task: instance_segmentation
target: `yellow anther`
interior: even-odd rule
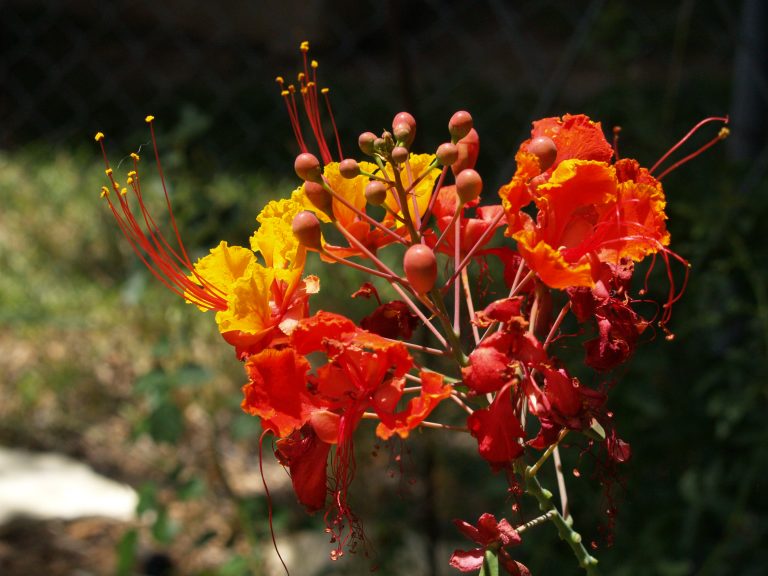
[[[127,185],[129,185],[133,184],[134,180],[134,178],[129,176],[126,181]]]
[[[149,115],[145,117],[145,122],[148,123],[152,123],[155,118],[154,116],[150,115]]]
[[[307,94],[308,91],[306,87],[302,87],[300,91],[302,95]]]
[[[120,194],[124,196],[127,194],[127,190],[126,188],[122,188],[120,191]]]
[[[309,42],[307,41],[303,41],[300,45],[300,50],[305,53],[309,51]]]
[[[305,76],[304,72],[299,72],[297,75],[297,81],[301,83],[302,82],[304,81]]]
[[[728,137],[730,133],[730,129],[726,127],[722,127],[719,132],[718,135],[718,139],[722,140]]]
[[[312,60],[311,63],[311,67],[315,69],[319,66],[318,62],[316,60]]]
[[[295,91],[295,87],[292,83],[288,88],[290,93],[294,93]]]
[[[307,88],[310,88],[315,86],[315,82],[311,81],[306,84]]]
[[[129,178],[137,176],[137,172],[134,170],[130,170],[127,175]]]
[[[116,182],[113,183],[113,188],[117,191],[119,192],[120,188],[119,184]]]
[[[282,76],[277,76],[275,79],[276,82],[282,86],[284,82],[284,80]]]
[[[136,153],[131,153],[130,156],[133,160],[138,162],[140,159],[139,155]]]
[[[114,171],[110,168],[108,168],[105,170],[105,174],[108,176],[111,176],[113,172]]]
[[[109,190],[106,186],[102,186],[100,194],[100,197],[103,198],[109,195]]]
[[[281,96],[288,96],[290,92],[287,90],[282,90],[281,92]]]
[[[322,94],[328,94],[330,91],[330,89],[328,88],[322,88],[321,91]]]
[[[104,134],[101,132],[97,132],[94,137],[95,141],[98,142],[99,142],[104,139]]]

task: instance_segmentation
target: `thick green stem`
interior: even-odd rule
[[[553,496],[551,492],[542,487],[536,476],[531,473],[531,468],[520,462],[515,465],[515,470],[524,480],[526,492],[538,500],[540,510],[547,514],[557,529],[560,537],[570,546],[580,565],[585,571],[588,576],[599,576],[599,571],[597,567],[598,561],[595,557],[591,556],[583,544],[581,535],[572,528],[572,519],[567,520],[560,514],[552,500]]]

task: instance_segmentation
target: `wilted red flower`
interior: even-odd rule
[[[463,520],[454,520],[454,524],[467,538],[481,546],[467,551],[455,550],[450,560],[451,566],[463,572],[471,572],[482,568],[486,550],[497,551],[500,564],[508,573],[517,576],[530,576],[530,571],[522,564],[512,559],[505,547],[519,545],[522,541],[518,532],[504,519],[498,522],[493,514],[485,513],[479,517],[476,527]]]

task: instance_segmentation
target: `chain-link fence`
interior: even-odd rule
[[[385,128],[392,114],[404,108],[415,113],[420,122],[423,148],[433,146],[443,138],[445,121],[457,107],[473,111],[483,139],[483,160],[499,180],[509,173],[511,154],[531,119],[544,115],[583,111],[600,117],[606,124],[627,124],[637,141],[660,138],[666,126],[686,124],[705,115],[725,112],[729,104],[733,54],[739,35],[738,5],[724,0],[643,3],[642,11],[630,0],[549,1],[327,0],[292,0],[201,2],[188,1],[4,0],[0,22],[1,147],[8,148],[36,140],[67,147],[84,143],[100,129],[124,146],[141,141],[133,138],[147,112],[158,116],[159,131],[204,169],[237,166],[283,171],[295,148],[274,80],[276,74],[294,75],[299,63],[298,42],[310,39],[323,81],[333,88],[333,101],[346,147],[351,148],[359,131]],[[654,127],[647,126],[652,103]]]

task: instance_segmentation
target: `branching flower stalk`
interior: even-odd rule
[[[597,563],[573,527],[561,457],[564,438],[582,436],[614,466],[630,458],[630,445],[618,436],[617,419],[608,409],[608,381],[616,381],[615,370],[629,360],[646,330],[659,329],[671,338],[668,322],[688,278],[688,262],[671,250],[661,178],[727,135],[724,126],[715,138],[654,177],[652,173],[682,147],[697,130],[726,118],[704,119],[649,170],[632,158],[619,158],[598,123],[581,114],[535,120],[530,135],[516,152],[517,169],[495,195],[483,190],[483,179],[475,169],[481,143],[470,113],[458,110],[448,122],[448,139],[432,154],[415,153],[417,120],[406,111],[394,115],[391,131],[362,133],[357,140],[362,160],[344,156],[327,89],[318,85],[318,63],[308,58],[309,44],[305,41],[296,85],[277,79],[299,151],[293,165],[300,184],[282,199],[272,199],[256,217],[258,225],[247,247],[221,243],[193,264],[184,245],[160,162],[152,116],[147,118],[172,234],[165,236],[142,195],[138,153],[122,186],[110,166],[102,132],[97,134],[109,183],[101,192],[117,224],[141,260],[165,286],[202,311],[214,311],[219,331],[245,366],[242,409],[260,420],[264,436],[274,436],[274,455],[290,475],[296,497],[309,513],[322,512],[335,560],[367,542],[362,523],[347,503],[356,468],[355,437],[372,431],[363,421],[376,421],[375,435],[384,442],[396,435],[405,441],[417,427],[475,438],[479,457],[508,482],[511,493],[522,489],[543,513],[534,520],[510,522],[485,511],[474,525],[459,519],[454,524],[477,547],[454,552],[449,564],[463,572],[531,574],[510,552],[534,526],[552,522],[586,574],[597,575]],[[360,275],[361,283],[353,298],[368,298],[368,314],[354,319],[318,300],[322,279],[303,273],[308,258],[319,258],[330,268],[344,265]],[[638,293],[645,303],[650,270],[640,291],[632,284],[636,264],[648,258],[652,269],[658,257],[667,270],[667,298],[656,317],[644,318],[635,307]],[[593,386],[580,381],[561,355],[561,342],[581,343]],[[561,509],[537,476],[548,459],[554,462]],[[398,299],[382,302],[376,285],[391,286]],[[326,234],[332,228],[341,235],[341,245],[331,244]],[[490,299],[503,281],[505,297]],[[449,399],[438,420],[433,409]],[[396,258],[381,259],[382,251],[390,251]]]

